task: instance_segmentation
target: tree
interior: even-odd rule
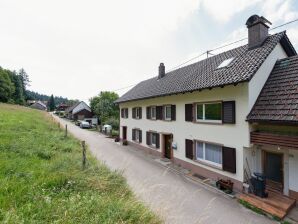
[[[50,96],[50,98],[48,102],[48,107],[49,111],[54,111],[55,109],[55,102],[53,94]]]
[[[99,95],[94,97],[90,99],[90,105],[93,112],[100,117],[101,121],[102,122],[106,122],[108,119],[113,118],[118,119],[119,117],[119,110],[118,105],[117,105],[114,103],[119,97],[117,93],[108,91],[101,91]]]
[[[16,71],[11,71],[7,70],[7,71],[10,76],[10,78],[13,83],[15,87],[15,91],[12,97],[13,97],[14,102],[17,104],[24,105],[25,103],[25,91],[22,80],[22,77],[15,72]]]
[[[10,78],[10,76],[7,70],[5,70],[0,67],[0,102],[10,102],[12,101],[12,97],[15,91],[15,87],[13,83]]]

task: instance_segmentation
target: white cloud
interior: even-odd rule
[[[258,2],[260,2],[260,0],[236,0],[238,1],[232,0],[203,0],[202,2],[203,6],[211,16],[217,20],[217,22],[225,23],[229,21],[234,15],[241,12],[247,8],[254,5]]]

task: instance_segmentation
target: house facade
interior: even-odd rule
[[[120,137],[139,148],[160,156],[167,158],[201,176],[215,180],[222,179],[228,179],[234,182],[234,188],[241,192],[243,184],[246,180],[245,172],[248,168],[252,172],[263,172],[262,167],[253,156],[257,147],[261,151],[261,147],[252,140],[252,134],[260,128],[260,124],[248,119],[248,115],[254,110],[263,89],[272,71],[280,60],[295,57],[296,53],[285,32],[269,35],[267,22],[265,18],[254,15],[247,20],[248,36],[248,44],[222,53],[173,71],[166,73],[164,64],[160,64],[157,76],[139,83],[116,101],[120,107]],[[298,190],[294,184],[291,189],[292,193],[284,187],[286,181],[291,182],[289,178],[284,180],[282,192],[287,195],[295,196]],[[298,157],[294,152],[292,159],[296,161]],[[295,167],[298,161],[289,167]],[[294,124],[293,129],[298,128]]]
[[[77,102],[77,103],[70,107],[65,109],[66,116],[68,119],[77,120],[83,120],[87,118],[91,118],[93,117],[93,113],[92,113],[91,109],[85,102],[81,101],[82,102]]]
[[[47,110],[47,106],[42,102],[41,101],[37,101],[35,102],[31,105],[29,106],[34,109],[42,110],[46,111]]]

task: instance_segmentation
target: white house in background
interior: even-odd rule
[[[158,76],[141,82],[122,96],[115,102],[119,104],[121,110],[120,125],[120,137],[139,148],[158,155],[167,158],[201,176],[216,180],[220,178],[231,180],[234,184],[234,188],[241,191],[246,178],[243,171],[247,169],[247,160],[252,172],[262,172],[266,174],[269,180],[270,187],[275,188],[286,195],[298,199],[298,143],[297,139],[298,109],[297,91],[292,91],[297,101],[284,101],[274,106],[264,100],[260,100],[259,96],[268,78],[280,71],[280,66],[291,64],[288,60],[297,61],[296,52],[284,31],[269,36],[267,22],[265,18],[254,15],[247,20],[248,36],[248,44],[219,54],[190,65],[166,73],[164,64],[160,63]],[[275,114],[281,113],[272,124],[269,116],[258,117],[258,108],[268,112],[276,106]],[[292,69],[291,77],[296,81],[291,84],[297,89],[297,77],[298,63]],[[283,107],[289,107],[294,104],[292,111],[293,115],[289,120],[282,119],[290,110],[281,111]],[[281,74],[272,83],[282,82],[285,77]],[[276,141],[268,140],[269,136]],[[263,91],[264,99],[267,93]],[[275,138],[276,134],[280,137]]]
[[[85,103],[85,102],[81,101],[74,104],[74,105],[65,109],[66,117],[73,120],[83,120],[87,118],[92,118],[93,116],[93,114],[90,107]]]

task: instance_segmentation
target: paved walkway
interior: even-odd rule
[[[185,224],[198,223],[218,223],[235,224],[246,223],[263,224],[276,223],[267,218],[257,214],[241,206],[236,200],[227,198],[220,194],[209,190],[204,186],[196,182],[191,181],[183,176],[171,171],[157,163],[151,156],[130,146],[122,146],[116,143],[111,139],[107,138],[99,133],[81,129],[73,124],[57,117],[62,125],[68,124],[68,130],[76,137],[82,140],[85,140],[94,156],[112,169],[121,170],[131,188],[140,199],[150,206],[153,211],[158,214],[164,219],[166,223],[181,223]]]

